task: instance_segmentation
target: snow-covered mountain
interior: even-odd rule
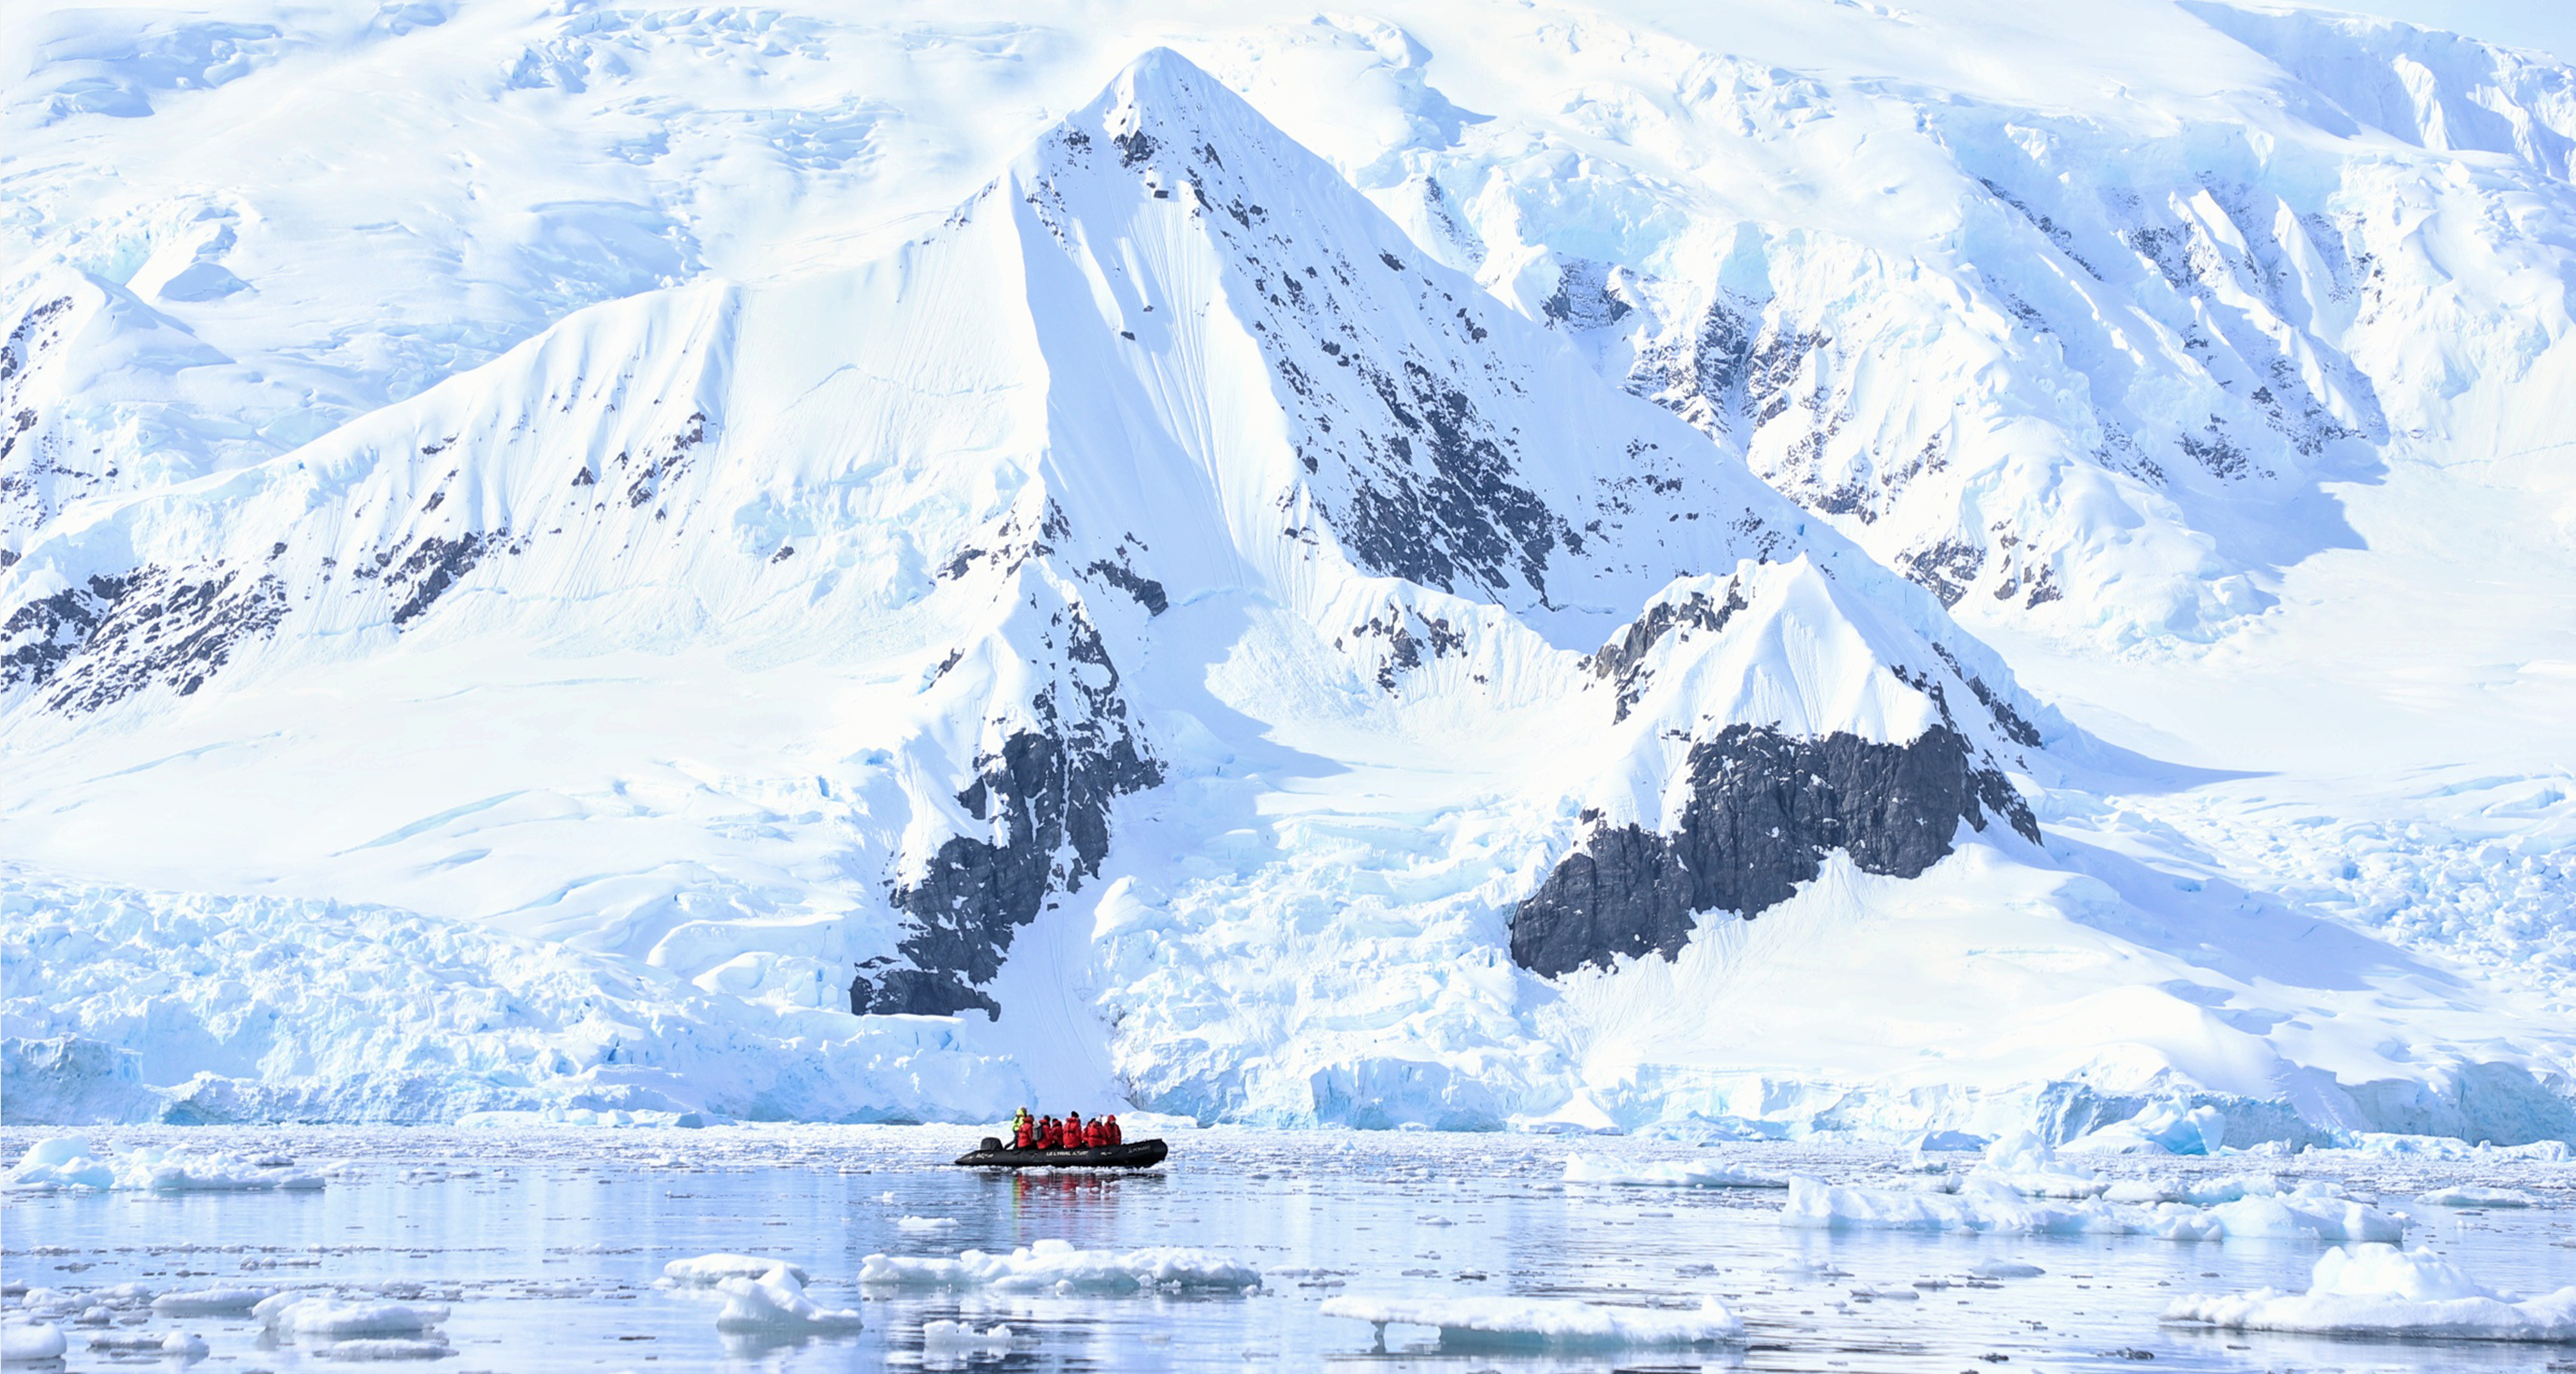
[[[2392,1129],[2527,1138],[2576,1132],[2565,981],[2481,971],[2454,939],[2406,939],[2196,847],[2189,808],[2240,784],[2093,707],[2092,733],[2039,700],[1951,607],[2078,688],[2108,653],[2256,634],[2289,568],[2359,542],[2329,487],[2518,405],[2555,363],[2563,315],[2523,307],[2565,252],[2508,217],[2355,305],[2405,245],[2335,207],[2420,192],[2441,217],[2566,211],[2560,71],[2434,34],[2144,5],[2181,47],[2291,74],[2321,45],[2455,43],[2443,73],[2511,94],[2396,132],[2385,99],[2337,127],[2259,82],[2217,99],[1937,100],[1882,73],[1793,73],[1589,14],[1508,28],[1551,80],[1618,79],[1584,108],[1451,104],[1407,29],[1360,20],[1270,25],[1146,54],[1066,116],[1024,122],[1017,156],[970,138],[924,153],[935,73],[1028,61],[1046,91],[1091,59],[1046,29],[866,28],[763,11],[388,12],[332,30],[149,19],[131,45],[70,10],[21,43],[0,120],[67,153],[130,160],[110,121],[404,71],[398,101],[608,139],[626,168],[467,145],[445,171],[398,147],[391,177],[430,208],[335,232],[291,266],[269,222],[347,215],[352,196],[200,170],[212,190],[115,210],[62,170],[27,171],[31,269],[14,284],[0,662],[10,768],[7,1053],[12,1115],[399,1116],[555,1105],[832,1117],[986,1116],[1037,1090],[1091,1092],[1204,1118],[1484,1126],[1531,1120],[1765,1130],[2088,1129],[2164,1102],[2221,1104],[2242,1141]],[[532,236],[487,232],[491,191],[604,176],[673,200],[537,206]],[[849,52],[891,42],[910,98],[778,104]],[[1286,100],[1327,161],[1266,117],[1264,93],[1334,69],[1356,101]],[[2513,363],[2391,399],[2429,348]],[[678,73],[766,112],[671,104]],[[853,214],[852,193],[900,183],[902,213]],[[1888,167],[1826,144],[1914,140]],[[1783,159],[1838,171],[1756,188]]]

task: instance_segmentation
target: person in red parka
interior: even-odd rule
[[[1107,1116],[1101,1125],[1106,1144],[1113,1146],[1123,1144],[1123,1135],[1116,1116],[1113,1112]]]
[[[1034,1122],[1024,1110],[1020,1116],[1015,1119],[1013,1127],[1013,1149],[1026,1150],[1033,1147],[1035,1132]]]
[[[1078,1112],[1068,1112],[1064,1127],[1064,1141],[1066,1148],[1082,1148],[1084,1141],[1083,1129],[1084,1124]]]
[[[1096,1118],[1085,1125],[1083,1142],[1086,1148],[1097,1148],[1106,1144],[1105,1130],[1100,1120]]]

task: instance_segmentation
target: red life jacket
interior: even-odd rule
[[[1086,1147],[1099,1147],[1106,1143],[1104,1128],[1097,1119],[1087,1124],[1084,1131],[1084,1143]]]
[[[1015,1126],[1013,1141],[1014,1148],[1024,1150],[1032,1148],[1033,1130],[1031,1124],[1024,1121]]]

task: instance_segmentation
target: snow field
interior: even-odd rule
[[[1261,1286],[1262,1275],[1255,1269],[1223,1254],[1187,1247],[1149,1247],[1125,1251],[1079,1249],[1062,1239],[1046,1239],[1004,1254],[969,1249],[953,1259],[872,1254],[864,1259],[858,1278],[863,1288],[980,1288],[998,1292],[1117,1293],[1161,1290],[1243,1290]]]
[[[2538,1342],[2576,1342],[2576,1286],[2525,1299],[2485,1288],[2456,1266],[2425,1250],[2403,1250],[2392,1244],[2364,1244],[2330,1249],[2316,1261],[2309,1290],[2294,1295],[2267,1288],[2241,1294],[2179,1299],[2165,1311],[2166,1321],[2238,1330],[2271,1330],[2389,1339],[2445,1339]]]
[[[1401,1324],[1438,1327],[1443,1349],[1534,1347],[1576,1348],[1671,1347],[1702,1345],[1742,1338],[1743,1322],[1714,1298],[1704,1299],[1696,1310],[1678,1311],[1607,1305],[1576,1300],[1519,1297],[1397,1299],[1343,1296],[1325,1300],[1324,1315],[1367,1321],[1377,1326],[1382,1345],[1386,1325]]]

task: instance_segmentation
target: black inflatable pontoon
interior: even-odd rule
[[[1148,1139],[1107,1146],[1063,1149],[1025,1150],[1005,1147],[998,1138],[985,1137],[979,1148],[954,1160],[956,1166],[1004,1168],[1046,1167],[1145,1168],[1163,1162],[1169,1150],[1162,1139]]]

